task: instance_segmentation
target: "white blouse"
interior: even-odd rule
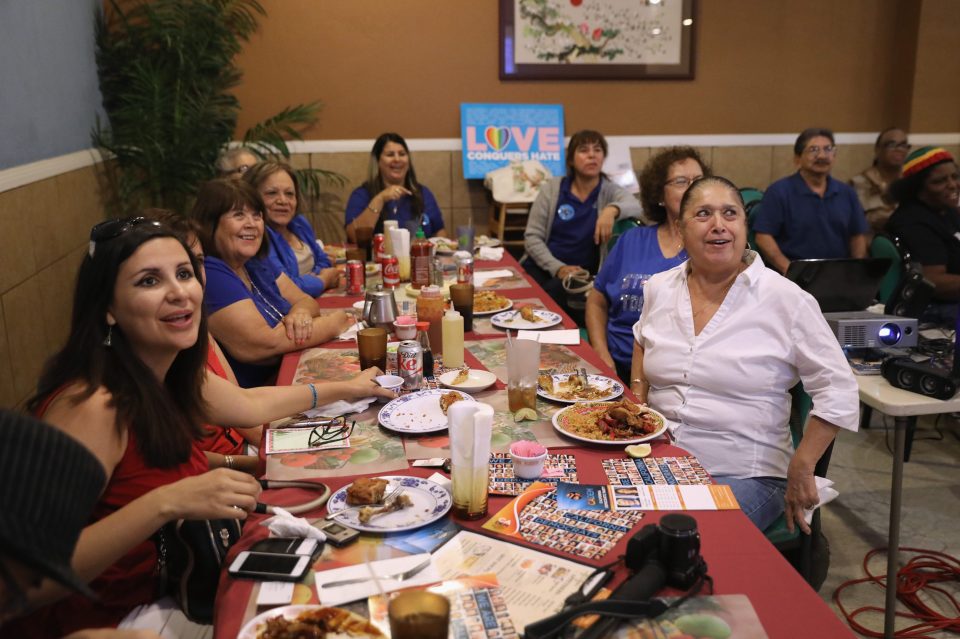
[[[767,476],[785,478],[793,447],[788,423],[791,401],[788,390],[800,380],[813,401],[811,414],[845,430],[857,431],[859,415],[858,387],[850,368],[815,299],[786,278],[766,268],[757,253],[749,250],[745,257],[748,267],[738,276],[719,309],[699,334],[695,335],[687,278],[688,263],[653,276],[645,286],[645,304],[640,318],[633,328],[635,338],[644,350],[644,375],[650,385],[648,404],[668,417],[677,445],[697,456],[711,474],[743,478]]]

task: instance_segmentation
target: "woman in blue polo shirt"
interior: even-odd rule
[[[384,220],[397,220],[400,228],[409,228],[413,237],[416,224],[422,228],[426,237],[446,236],[442,215],[434,195],[426,186],[418,183],[406,141],[398,133],[384,133],[377,138],[371,151],[368,180],[352,192],[346,206],[345,219],[346,231],[349,241],[356,242],[356,227],[372,227],[375,233],[382,233]]]
[[[530,212],[524,236],[525,254],[521,259],[524,268],[570,316],[582,325],[582,314],[571,313],[562,284],[564,278],[582,269],[595,273],[599,262],[601,245],[609,239],[615,219],[640,217],[641,209],[637,199],[623,188],[607,179],[602,172],[602,166],[608,151],[608,145],[603,135],[597,131],[583,130],[572,135],[566,151],[567,176],[554,178],[543,184]]]
[[[642,311],[644,286],[652,275],[673,268],[688,258],[683,248],[677,223],[681,200],[688,187],[696,180],[708,174],[709,170],[696,150],[688,146],[666,148],[649,159],[640,175],[641,200],[645,214],[655,225],[634,228],[623,234],[605,260],[594,282],[594,289],[587,297],[586,320],[591,344],[604,362],[615,368],[619,377],[629,385],[634,340],[632,330]]]

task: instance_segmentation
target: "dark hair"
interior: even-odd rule
[[[794,147],[794,153],[796,157],[802,155],[808,141],[815,137],[825,137],[829,139],[832,145],[835,145],[834,133],[829,129],[823,128],[812,127],[806,129],[800,133],[795,142]]]
[[[160,208],[148,208],[141,211],[141,215],[146,218],[158,221],[166,226],[186,244],[190,245],[190,236],[193,235],[199,240],[201,228],[197,221],[173,210]]]
[[[689,206],[691,197],[707,186],[714,184],[718,184],[726,187],[734,193],[738,202],[745,211],[745,203],[738,187],[731,181],[725,177],[714,175],[709,175],[701,178],[693,182],[688,188],[681,199],[680,208],[680,218],[682,218],[683,211]]]
[[[413,200],[412,212],[418,218],[423,214],[425,206],[422,193],[418,182],[409,148],[404,138],[397,133],[389,132],[382,134],[376,139],[371,151],[368,170],[368,178],[363,185],[372,199],[386,187],[379,170],[379,161],[387,144],[391,142],[402,146],[408,157],[408,169],[403,187],[411,191]]]
[[[639,176],[640,190],[640,200],[646,217],[657,224],[667,221],[667,212],[662,203],[669,169],[674,163],[689,159],[696,161],[699,165],[705,176],[710,175],[710,169],[704,162],[697,150],[689,146],[672,146],[661,150],[650,158],[643,168]]]
[[[575,176],[573,167],[576,150],[582,145],[587,144],[600,144],[605,158],[608,154],[608,144],[605,138],[600,132],[593,130],[581,130],[572,135],[567,146],[565,159],[566,173],[567,177],[572,180]]]
[[[256,189],[244,180],[234,180],[220,178],[203,183],[198,191],[191,216],[200,226],[199,236],[205,255],[222,258],[215,244],[215,233],[223,215],[238,207],[247,206],[264,215],[265,206]],[[269,236],[264,232],[256,257],[261,258],[269,253]]]
[[[874,158],[872,162],[873,167],[877,165],[877,154],[881,147],[881,142],[884,136],[888,133],[894,131],[904,131],[901,127],[893,126],[884,129],[880,131],[875,141],[874,148]]]
[[[260,185],[276,172],[285,172],[293,182],[297,206],[294,214],[299,214],[301,205],[301,191],[299,181],[296,174],[291,166],[284,162],[270,160],[257,163],[248,169],[242,176],[242,180],[248,183],[256,189],[259,195]],[[269,223],[269,218],[265,216],[265,222]]]
[[[139,224],[112,238],[95,242],[81,264],[76,282],[70,332],[64,347],[48,361],[40,378],[36,394],[28,401],[28,407],[35,414],[43,410],[47,401],[67,384],[78,382],[85,384],[84,392],[73,401],[78,403],[92,396],[102,386],[111,394],[117,417],[116,427],[119,434],[128,428],[135,437],[140,452],[151,467],[169,468],[189,460],[193,441],[203,436],[206,407],[201,393],[208,347],[206,315],[201,304],[197,343],[177,354],[162,384],[134,352],[118,324],[112,328],[110,347],[103,345],[108,332],[106,316],[114,295],[119,268],[144,244],[157,238],[173,238],[179,242],[192,264],[196,277],[200,279],[199,263],[182,240],[169,228],[160,224]]]

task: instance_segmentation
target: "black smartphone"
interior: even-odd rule
[[[291,555],[245,551],[240,553],[228,569],[230,575],[266,581],[297,581],[302,578],[312,563],[310,555]]]
[[[322,544],[315,539],[287,537],[272,537],[255,542],[250,549],[251,552],[295,555],[302,555],[313,556],[322,548]]]

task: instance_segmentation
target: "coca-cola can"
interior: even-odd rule
[[[457,259],[457,284],[473,284],[474,266],[474,261],[473,257],[468,255],[469,256],[462,256]]]
[[[397,257],[387,254],[382,258],[382,281],[384,288],[396,288],[399,284],[400,280],[399,271],[399,262]]]
[[[346,295],[359,295],[363,294],[365,285],[365,266],[363,262],[359,260],[348,260],[346,267]]]
[[[376,233],[372,239],[372,243],[373,261],[377,263],[381,263],[385,254],[385,235],[382,233]]]
[[[423,378],[423,352],[421,344],[414,340],[407,340],[400,343],[397,350],[397,361],[399,374],[403,381],[402,388],[405,390],[418,390],[422,384]]]

